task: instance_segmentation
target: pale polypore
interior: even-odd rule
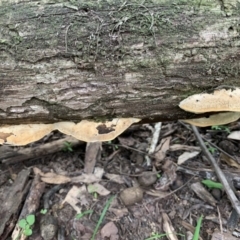
[[[21,146],[38,140],[42,138],[49,133],[54,130],[58,130],[63,133],[74,137],[80,140],[88,142],[107,141],[113,140],[115,138],[128,128],[131,125],[140,121],[140,119],[134,118],[115,118],[110,121],[100,122],[96,122],[89,120],[84,120],[78,123],[68,122],[61,122],[50,124],[24,124],[18,125],[0,126],[0,144],[9,144]]]
[[[223,112],[214,115],[210,115],[209,117],[190,119],[184,120],[183,121],[191,124],[197,126],[203,127],[215,125],[220,125],[225,124],[236,121],[240,118],[240,88],[235,88],[233,89],[222,89],[216,90],[212,93],[208,93],[196,94],[189,97],[180,102],[179,107],[186,111],[198,114],[202,113],[217,112]]]

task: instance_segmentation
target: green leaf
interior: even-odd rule
[[[230,127],[219,125],[220,126],[217,125],[215,126],[211,126],[211,129],[214,130],[222,130],[228,132],[226,133],[230,133],[231,132],[229,128]]]
[[[212,181],[213,180],[204,180],[201,182],[209,188],[223,189],[223,185],[221,183]]]
[[[30,225],[28,224],[27,223],[24,229],[25,230],[30,229]]]
[[[96,192],[97,188],[97,187],[91,184],[89,185],[88,186],[88,192],[91,193],[92,193]]]
[[[196,226],[193,238],[193,240],[198,240],[199,239],[199,235],[202,222],[203,216],[202,214],[201,216],[198,220],[197,222],[197,226]]]
[[[31,236],[32,234],[32,229],[25,229],[23,232],[25,236]]]
[[[46,214],[47,213],[47,209],[41,209],[40,213],[42,214]]]
[[[26,217],[26,221],[27,221],[29,225],[33,225],[35,221],[35,215],[31,214]]]
[[[116,196],[111,196],[113,197],[110,197],[105,206],[98,221],[93,233],[92,238],[91,236],[91,240],[94,240],[100,226],[104,218],[109,207],[111,203],[115,197]]]
[[[79,219],[88,214],[90,214],[94,211],[92,210],[88,210],[84,212],[76,215],[76,219]]]
[[[18,224],[20,228],[25,229],[26,225],[27,225],[27,221],[25,219],[21,219]]]

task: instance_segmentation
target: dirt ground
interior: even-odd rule
[[[217,188],[203,184],[202,180],[212,180],[218,182],[215,172],[207,157],[203,153],[190,126],[179,122],[168,122],[170,123],[156,124],[134,125],[113,141],[98,143],[84,143],[63,135],[58,132],[53,132],[38,142],[22,147],[0,146],[0,153],[0,228],[0,239],[49,239],[66,240],[83,239],[136,240],[165,239],[174,240],[178,239],[185,240],[192,239],[198,219],[203,216],[200,232],[200,239],[206,240],[235,239],[240,236],[238,215],[234,210],[227,194],[221,187]],[[228,139],[228,133],[239,132],[240,126],[237,122],[226,127],[218,126],[198,129],[208,149],[225,175],[237,197],[240,186],[240,163],[239,140]],[[29,226],[19,227],[20,219],[25,219]],[[31,214],[36,218],[33,224],[26,218]],[[27,237],[22,233],[29,228],[32,230]]]

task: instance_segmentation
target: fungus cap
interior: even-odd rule
[[[113,140],[115,138],[128,128],[132,124],[140,121],[140,119],[134,118],[116,118],[112,120],[104,122],[105,123],[100,122],[96,122],[92,121],[84,120],[76,124],[71,122],[63,122],[55,123],[54,125],[54,129],[56,129],[65,134],[70,135],[80,140],[88,142],[107,141]]]
[[[12,125],[0,127],[0,144],[6,143],[8,144],[17,145],[22,146],[20,145],[25,145],[32,142],[36,141],[42,138],[53,130],[52,125],[53,124],[22,124],[18,125]]]
[[[189,97],[180,102],[179,107],[186,111],[191,112],[198,114],[201,113],[212,112],[231,111],[240,112],[240,88],[235,88],[234,90],[230,89],[226,90],[227,89],[222,89],[216,90],[212,93],[208,93],[196,94]]]
[[[215,114],[207,118],[208,117],[192,119],[180,120],[189,124],[200,127],[204,127],[218,125],[222,125],[230,123],[235,121],[239,119],[240,117],[240,112],[225,112],[221,113]]]
[[[0,126],[0,144],[8,144],[21,146],[39,140],[49,133],[54,130],[58,130],[63,133],[74,137],[80,140],[88,142],[107,141],[112,140],[115,138],[128,128],[131,124],[139,122],[142,119],[132,118],[116,118],[111,121],[107,121],[103,123],[88,120],[84,120],[76,124],[72,122],[61,122],[50,124],[25,124],[4,126]]]

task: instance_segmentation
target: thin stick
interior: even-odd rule
[[[154,131],[150,147],[148,153],[149,154],[151,155],[152,154],[155,152],[156,146],[158,142],[161,129],[162,124],[163,123],[159,122],[157,123],[156,123],[154,127]]]
[[[220,227],[221,236],[221,240],[225,240],[223,238],[223,230],[222,221],[221,214],[219,210],[219,207],[217,206],[218,215]]]
[[[220,168],[217,163],[208,150],[205,145],[199,133],[197,128],[194,126],[192,126],[193,131],[198,141],[203,152],[209,160],[215,170],[217,176],[219,180],[220,180],[224,187],[229,199],[231,202],[233,207],[237,212],[240,216],[240,204],[232,189],[223,172]]]

